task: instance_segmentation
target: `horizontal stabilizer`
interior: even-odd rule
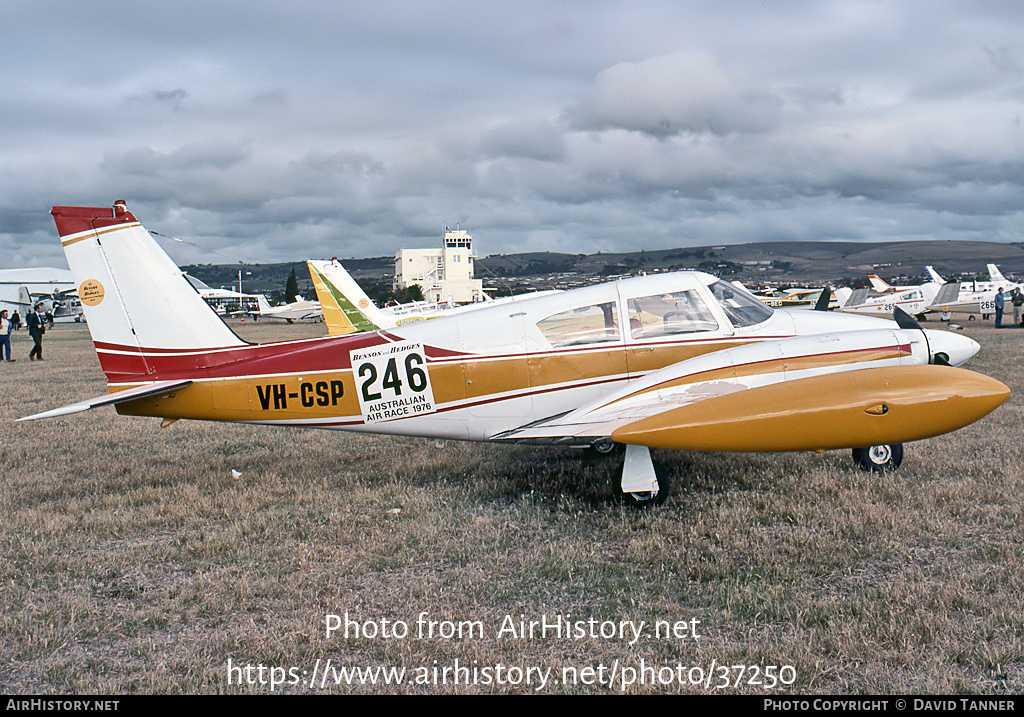
[[[191,384],[192,380],[171,380],[152,383],[98,397],[41,413],[17,419],[20,422],[68,415],[107,405],[113,405],[143,398],[167,394]]]

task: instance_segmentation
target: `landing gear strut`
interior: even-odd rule
[[[621,475],[620,488],[627,503],[638,507],[664,504],[670,490],[670,482],[664,472],[657,469],[652,461],[649,448],[644,446],[626,445],[625,456]]]

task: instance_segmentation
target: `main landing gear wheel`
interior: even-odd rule
[[[624,502],[632,507],[643,508],[654,505],[659,506],[665,504],[671,489],[671,483],[669,477],[662,469],[655,467],[655,472],[658,485],[657,491],[630,492],[622,494]]]
[[[901,464],[903,457],[903,444],[892,444],[890,445],[881,445],[864,448],[855,448],[852,452],[853,458],[861,468],[874,472],[896,470]]]
[[[667,475],[653,464],[649,449],[644,446],[627,445],[619,485],[625,502],[635,507],[646,507],[652,505],[662,505],[666,500],[670,491],[670,482]]]
[[[586,455],[593,457],[607,457],[621,452],[624,448],[623,444],[608,440],[596,441],[585,448]]]

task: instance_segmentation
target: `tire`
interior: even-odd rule
[[[852,452],[854,460],[862,469],[874,472],[892,471],[897,469],[901,464],[904,452],[902,444],[892,444],[890,445],[882,445],[863,448],[855,448]]]
[[[594,457],[605,457],[619,454],[624,451],[625,445],[608,440],[596,441],[585,448],[586,455]]]
[[[636,508],[647,508],[653,506],[659,506],[665,503],[671,490],[671,482],[667,474],[659,467],[655,465],[655,474],[659,485],[658,492],[622,493],[618,483],[615,485],[615,489],[622,498],[626,505]]]

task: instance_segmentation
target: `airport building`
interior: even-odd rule
[[[472,303],[486,300],[481,281],[474,278],[474,255],[472,249],[472,239],[466,231],[446,229],[441,247],[433,249],[401,249],[395,257],[395,269],[394,288],[399,289],[409,288],[412,284],[420,284],[424,300],[431,302],[452,302],[460,304]]]

